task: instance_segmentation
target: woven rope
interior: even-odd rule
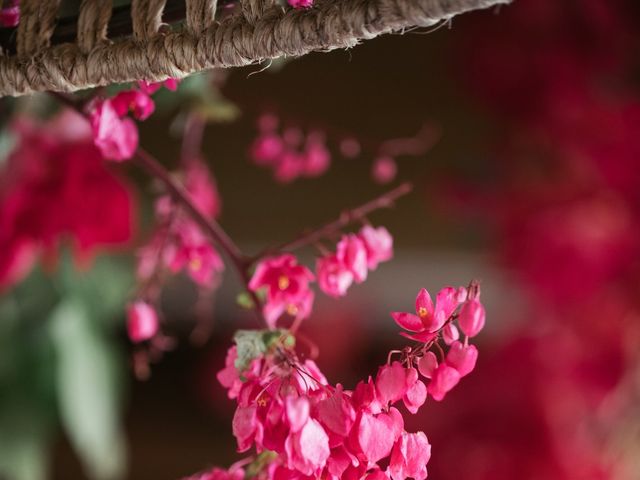
[[[182,32],[161,32],[160,25],[164,0],[136,0],[131,7],[135,36],[110,43],[97,41],[102,36],[83,33],[83,45],[67,44],[48,47],[58,1],[42,0],[22,0],[22,20],[18,30],[19,55],[12,57],[0,57],[0,95],[21,95],[37,91],[72,91],[102,85],[139,80],[159,81],[170,77],[181,78],[195,72],[211,68],[241,66],[283,56],[300,56],[310,52],[352,47],[362,40],[412,27],[427,27],[464,12],[510,2],[510,0],[322,0],[309,10],[286,9],[260,0],[242,0],[242,15],[229,15],[218,23],[213,22],[215,8],[212,0],[187,0],[187,29]],[[96,13],[92,18],[101,33],[104,29],[104,17]],[[82,25],[91,25],[87,19]]]

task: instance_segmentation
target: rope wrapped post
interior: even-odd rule
[[[60,0],[23,0],[20,5],[21,11],[21,19],[18,28],[18,55],[23,56],[32,55],[48,47],[55,25],[56,16],[59,8]]]
[[[131,13],[134,39],[139,42],[144,42],[153,38],[160,30],[162,23],[162,13],[167,0],[133,0],[131,7]]]
[[[69,92],[93,87],[139,80],[160,81],[170,78],[180,78],[205,69],[244,66],[284,56],[300,56],[310,52],[352,47],[362,40],[383,34],[415,27],[429,27],[468,11],[507,4],[512,0],[320,0],[309,10],[285,9],[269,0],[241,0],[242,15],[229,15],[214,23],[216,0],[186,0],[186,30],[160,33],[165,0],[134,0],[132,6],[133,36],[106,42],[102,41],[104,29],[105,2],[87,0],[82,5],[99,5],[100,13],[84,13],[83,27],[90,26],[93,18],[94,30],[78,35],[78,44],[49,45],[59,0],[22,0],[22,20],[18,30],[18,56],[0,56],[0,95],[21,95],[48,90]]]
[[[83,0],[80,6],[80,11],[78,19],[77,44],[79,48],[84,54],[88,53],[99,44],[107,40],[107,29],[109,20],[111,16],[112,6],[111,0]]]
[[[216,0],[186,0],[186,24],[189,32],[194,35],[199,35],[212,25],[214,21],[216,12]]]

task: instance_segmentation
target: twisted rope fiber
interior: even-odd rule
[[[322,0],[311,10],[283,9],[277,6],[269,6],[253,24],[243,15],[230,15],[217,24],[212,24],[198,34],[193,33],[193,25],[185,31],[157,34],[145,41],[139,41],[134,38],[123,39],[110,44],[99,43],[89,52],[84,55],[77,45],[65,44],[41,50],[30,56],[0,57],[0,95],[21,95],[44,90],[65,91],[69,92],[85,88],[138,80],[160,81],[170,77],[181,78],[195,72],[211,68],[243,66],[283,56],[300,56],[313,51],[324,51],[355,46],[360,40],[373,38],[379,35],[412,27],[428,27],[459,14],[472,10],[510,3],[511,0]]]

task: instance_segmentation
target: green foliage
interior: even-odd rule
[[[38,268],[22,283],[0,297],[0,478],[8,480],[39,480],[47,478],[48,452],[57,427],[63,427],[90,477],[99,480],[120,478],[124,467],[124,442],[119,420],[123,377],[125,372],[123,357],[117,346],[114,330],[122,324],[122,309],[131,281],[125,263],[107,257],[96,259],[90,270],[79,272],[69,257],[63,256],[54,275],[47,275]]]
[[[295,347],[295,338],[286,329],[278,329],[276,330],[238,330],[234,336],[234,341],[237,346],[237,358],[235,364],[238,371],[242,372],[248,367],[252,360],[271,351],[279,346],[289,349]]]
[[[62,424],[89,474],[95,479],[112,479],[122,477],[125,454],[123,434],[119,426],[120,371],[117,353],[111,344],[91,323],[89,310],[80,298],[68,297],[60,303],[52,313],[48,321],[57,356],[56,389]]]

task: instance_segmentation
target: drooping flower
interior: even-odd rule
[[[437,401],[441,401],[449,391],[453,389],[457,385],[460,380],[461,376],[459,372],[456,368],[450,366],[445,363],[442,363],[437,366],[432,375],[431,381],[428,386],[428,393]]]
[[[373,180],[379,184],[383,185],[393,181],[397,174],[397,164],[394,158],[387,156],[381,156],[376,159],[372,165],[371,173]]]
[[[456,341],[451,346],[446,358],[446,363],[457,370],[461,377],[468,375],[475,367],[478,355],[478,349],[473,345],[464,345],[460,342]]]
[[[130,305],[127,310],[127,329],[130,340],[135,343],[143,342],[150,339],[155,336],[159,328],[159,324],[157,314],[154,308],[145,301],[139,300]]]
[[[111,101],[109,99],[94,101],[89,113],[95,144],[99,149],[105,159],[121,162],[130,159],[134,154],[138,146],[138,131],[134,122],[129,118],[119,116]]]
[[[367,251],[364,243],[359,237],[354,234],[348,234],[343,236],[337,245],[336,257],[353,275],[354,280],[358,283],[365,281],[368,273],[367,262]]]
[[[358,235],[363,242],[366,249],[367,257],[367,265],[370,270],[375,270],[380,262],[389,261],[393,256],[393,238],[386,228],[382,226],[375,228],[369,225],[365,225],[359,232]]]
[[[427,463],[429,462],[431,454],[431,447],[426,436],[423,432],[411,433],[403,432],[401,436],[396,443],[391,453],[389,468],[390,477],[394,480],[404,480],[411,477],[415,480],[425,480],[427,477]]]
[[[249,288],[254,291],[265,289],[267,294],[263,312],[269,325],[274,328],[277,320],[285,311],[300,318],[305,318],[310,312],[310,307],[313,301],[313,293],[309,288],[309,282],[313,280],[314,276],[310,270],[304,266],[297,263],[297,259],[292,254],[285,254],[264,259],[258,265],[249,283]]]
[[[323,292],[330,296],[337,297],[344,296],[353,282],[354,278],[352,272],[344,266],[335,254],[331,254],[317,259],[316,270],[318,285]]]
[[[478,299],[470,299],[462,305],[458,321],[463,333],[469,337],[474,337],[481,331],[484,326],[486,316],[484,307]]]
[[[111,103],[118,116],[124,117],[131,112],[136,119],[141,120],[145,120],[151,116],[155,110],[155,104],[150,95],[141,90],[133,89],[120,92],[110,100]]]

